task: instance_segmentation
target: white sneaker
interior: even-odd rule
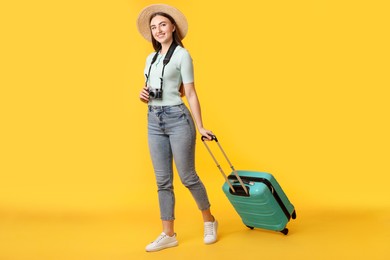
[[[152,252],[161,250],[166,248],[173,247],[178,245],[178,242],[176,238],[176,233],[171,237],[162,232],[156,240],[152,242],[148,245],[145,248],[147,252]]]
[[[218,224],[217,220],[214,220],[214,222],[205,222],[204,225],[204,243],[207,244],[211,244],[217,241],[217,232]]]

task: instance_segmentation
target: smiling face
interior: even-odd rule
[[[176,29],[174,24],[166,17],[160,15],[156,15],[158,16],[153,17],[150,24],[150,27],[152,35],[155,40],[163,45],[164,44],[169,44],[172,42],[173,38],[172,34],[175,30]]]

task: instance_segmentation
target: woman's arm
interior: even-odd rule
[[[201,114],[201,109],[197,94],[196,92],[194,83],[190,83],[188,84],[184,84],[184,87],[185,93],[190,109],[195,121],[195,123],[199,132],[202,136],[206,136],[210,141],[212,138],[211,136],[213,135],[212,131],[208,130],[203,127],[202,115]]]

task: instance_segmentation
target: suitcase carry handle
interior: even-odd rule
[[[247,188],[244,184],[241,178],[237,173],[237,172],[227,156],[225,152],[222,147],[218,141],[217,137],[214,135],[212,135],[212,140],[214,140],[217,144],[222,153],[227,161],[234,174],[241,185],[246,194],[249,195]],[[205,139],[209,139],[205,136],[202,136],[201,139],[217,166],[224,178],[226,182],[229,186],[231,190],[235,193],[237,193],[236,192],[233,186],[229,180],[228,179],[222,168],[213,154],[208,145],[205,141]]]

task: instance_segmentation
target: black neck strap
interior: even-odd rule
[[[161,77],[161,81],[160,88],[162,88],[163,83],[163,79],[165,67],[169,62],[177,46],[178,46],[176,42],[174,41],[173,41],[168,50],[165,56],[163,61],[163,65]],[[149,68],[147,76],[145,73],[146,79],[146,80],[145,84],[146,86],[150,75],[151,68],[152,66],[155,62],[161,49],[156,52],[156,53],[153,57]]]

